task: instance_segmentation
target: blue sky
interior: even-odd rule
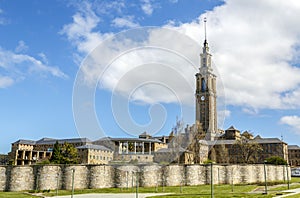
[[[284,1],[264,0],[243,1],[237,0],[172,0],[156,1],[152,0],[122,1],[33,1],[0,0],[0,128],[0,153],[7,153],[10,149],[10,144],[19,139],[38,139],[44,137],[60,138],[85,137],[96,139],[104,135],[113,136],[134,136],[146,130],[152,134],[168,134],[175,124],[176,116],[181,117],[186,124],[193,124],[194,117],[193,98],[195,65],[199,60],[200,48],[204,39],[203,18],[207,17],[208,40],[218,78],[219,100],[219,127],[225,129],[233,125],[241,131],[247,130],[265,137],[281,137],[290,144],[300,144],[300,102],[300,72],[299,55],[300,29],[298,22],[300,15],[300,3],[294,0]],[[111,56],[112,63],[105,71],[98,65]],[[82,66],[97,55],[99,63],[86,68]],[[181,57],[190,57],[192,64],[183,61]],[[86,105],[85,114],[81,111]],[[81,107],[82,100],[87,100]]]

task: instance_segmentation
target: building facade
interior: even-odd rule
[[[290,166],[295,167],[300,166],[300,147],[297,145],[290,145],[288,146],[288,150],[289,162]]]
[[[21,139],[13,143],[12,142],[11,151],[9,154],[9,160],[11,164],[16,165],[29,165],[39,163],[43,161],[48,160],[51,158],[54,145],[57,141],[60,146],[61,146],[66,142],[74,146],[75,148],[81,146],[89,144],[91,144],[90,140],[86,138],[61,139],[43,138],[37,141],[29,140],[25,140]]]
[[[113,161],[114,153],[114,151],[104,146],[100,145],[87,144],[82,146],[76,147],[78,152],[79,159],[79,163],[82,164],[107,164],[111,161]]]
[[[259,136],[254,137],[249,133],[245,131],[242,135],[239,131],[232,126],[226,130],[225,129],[225,134],[215,141],[209,141],[210,149],[209,154],[209,158],[214,161],[218,163],[254,163],[263,163],[268,158],[276,156],[288,161],[289,158],[288,153],[288,147],[286,143],[277,138],[263,138]],[[247,138],[244,141],[243,138]]]

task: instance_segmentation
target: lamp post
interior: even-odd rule
[[[266,162],[268,161],[264,160],[264,174],[265,186],[265,190],[264,194],[268,194],[267,185],[267,179],[266,166]]]
[[[287,181],[287,185],[289,190],[290,188],[290,184],[289,177],[289,173],[288,168],[289,164],[287,162],[286,167]]]
[[[58,192],[59,184],[59,173],[57,173],[57,179],[56,183],[57,181],[56,186],[56,196],[58,196]]]
[[[211,167],[211,198],[214,198],[214,194],[213,181],[213,165],[212,161],[210,165]]]
[[[134,190],[134,172],[132,170],[131,174],[132,178],[131,177],[132,181],[131,187],[132,189],[132,193]]]
[[[75,170],[73,167],[72,172],[72,189],[71,198],[73,198],[74,192],[74,176]]]
[[[139,184],[138,179],[139,181],[138,172],[137,170],[136,175],[136,198],[138,198],[138,188]]]

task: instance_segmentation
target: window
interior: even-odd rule
[[[206,82],[204,78],[202,78],[201,81],[202,82],[201,85],[201,91],[204,92],[206,91]]]

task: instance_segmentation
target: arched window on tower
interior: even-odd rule
[[[201,81],[201,91],[204,92],[206,91],[206,82],[204,78],[202,78]]]

